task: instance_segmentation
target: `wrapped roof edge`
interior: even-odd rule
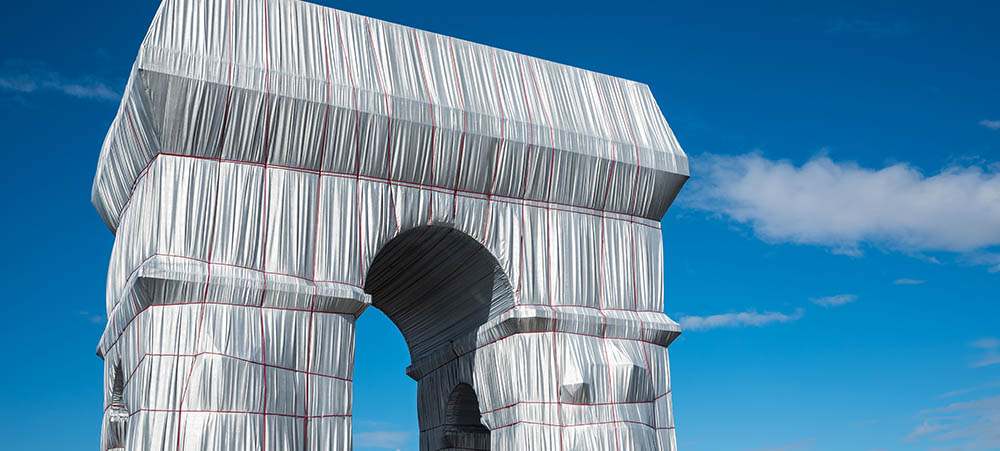
[[[427,186],[503,196],[525,196],[594,210],[626,213],[659,221],[689,175],[687,160],[647,85],[294,0],[259,2],[244,0],[167,0],[162,3],[141,46],[119,110],[103,143],[91,199],[107,226],[114,231],[139,176],[157,156],[174,154],[259,163],[308,171],[352,173]],[[318,112],[330,105],[329,117],[357,113],[373,122],[370,134],[393,134],[394,148],[378,143],[334,148],[319,162],[323,142],[350,131],[330,127],[326,137],[313,130],[294,130],[292,125],[323,121]],[[261,101],[274,105],[265,125],[259,120],[243,123],[212,112],[261,108]],[[483,174],[460,174],[462,164],[471,161],[494,162],[492,186],[475,186]],[[428,160],[461,150],[461,140],[493,141],[484,154]],[[606,205],[609,190],[627,191],[638,185],[635,201]],[[407,159],[432,169],[408,172],[401,167]],[[276,150],[291,143],[299,147],[296,156]],[[559,190],[546,194],[550,176]],[[169,113],[178,106],[184,107],[184,118]],[[270,143],[265,141],[265,127],[274,135]],[[217,121],[229,121],[227,131]]]

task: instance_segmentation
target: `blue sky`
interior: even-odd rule
[[[1000,32],[998,3],[852,3],[688,2],[653,7],[625,2],[545,4],[509,1],[497,4],[347,1],[334,7],[648,83],[691,161],[692,178],[663,221],[667,313],[686,327],[671,349],[675,413],[682,450],[1000,449]],[[100,8],[89,2],[52,1],[6,4],[0,22],[0,132],[6,172],[0,183],[7,213],[0,216],[5,290],[0,340],[8,356],[0,377],[0,432],[10,449],[96,450],[101,418],[101,361],[93,353],[103,327],[105,278],[113,238],[89,203],[89,190],[101,143],[140,42],[156,8],[156,2],[123,2]],[[357,450],[416,449],[415,385],[402,371],[409,364],[405,344],[393,324],[373,308],[359,320],[354,413]]]

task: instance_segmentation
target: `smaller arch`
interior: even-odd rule
[[[120,448],[124,448],[126,441],[127,425],[129,417],[129,412],[125,404],[124,397],[124,380],[122,367],[120,362],[114,365],[110,370],[112,372],[111,377],[109,406],[107,412],[104,437],[107,442],[107,449]]]
[[[124,382],[123,371],[120,362],[113,367],[112,395],[111,402],[113,407],[124,409]]]
[[[445,408],[444,446],[460,449],[490,450],[490,431],[482,422],[478,398],[472,385],[461,383],[454,388],[449,397]]]

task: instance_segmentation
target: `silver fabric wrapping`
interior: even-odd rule
[[[421,449],[675,450],[667,347],[681,331],[662,311],[664,269],[659,221],[688,177],[687,159],[645,85],[293,0],[169,0],[162,2],[137,56],[122,102],[102,148],[91,198],[115,238],[107,284],[108,324],[97,351],[106,361],[103,450],[350,450],[355,319],[371,304],[385,312],[403,332],[413,359],[407,373],[417,381]]]

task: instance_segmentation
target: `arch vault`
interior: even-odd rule
[[[406,372],[417,381],[421,449],[675,450],[667,347],[681,330],[663,311],[662,246],[659,222],[688,177],[687,159],[645,85],[293,0],[167,0],[162,3],[141,46],[119,109],[102,147],[92,194],[93,204],[115,236],[107,284],[108,323],[97,350],[106,363],[103,450],[350,450],[355,319],[371,304],[384,311],[401,329],[413,359]]]

